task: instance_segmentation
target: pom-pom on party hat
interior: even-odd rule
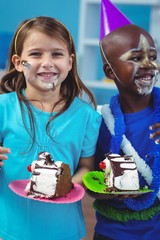
[[[101,0],[101,7],[100,24],[100,41],[109,33],[125,25],[130,24],[131,24],[131,22],[121,11],[117,9],[115,5],[108,0]]]

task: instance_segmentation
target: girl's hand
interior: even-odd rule
[[[4,164],[5,163],[1,160],[7,160],[8,158],[8,156],[4,154],[9,154],[10,153],[10,149],[5,147],[0,146],[0,166],[1,168]]]
[[[84,174],[90,171],[93,171],[94,169],[94,156],[90,156],[92,157],[82,158],[80,158],[78,166],[76,171],[73,177],[72,176],[72,181],[73,183],[77,183],[81,185],[86,189],[86,187],[85,187],[82,179],[83,179]]]
[[[160,123],[156,123],[158,124],[155,124],[149,127],[150,130],[156,130],[150,134],[150,139],[153,139],[153,141],[156,137],[157,139],[155,141],[156,144],[160,144],[160,127]],[[159,138],[157,138],[158,136]]]

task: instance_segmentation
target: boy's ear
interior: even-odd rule
[[[14,65],[17,71],[22,72],[23,69],[20,58],[17,54],[14,54],[12,57],[12,62]]]
[[[105,73],[106,77],[110,79],[114,79],[114,74],[110,66],[106,63],[103,65],[103,70]]]

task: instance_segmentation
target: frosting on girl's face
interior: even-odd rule
[[[73,55],[69,53],[67,46],[65,42],[58,38],[52,37],[45,34],[37,30],[29,32],[24,42],[23,46],[23,50],[20,57],[21,58],[22,70],[25,77],[27,87],[28,91],[34,88],[34,90],[46,91],[55,90],[60,88],[62,82],[66,80],[70,70],[72,69]]]
[[[157,81],[157,76],[159,72],[158,68],[157,52],[155,47],[152,47],[145,36],[141,34],[140,37],[139,43],[137,47],[137,48],[130,49],[130,50],[121,55],[119,59],[126,62],[130,62],[134,64],[134,69],[132,78],[133,78],[138,90],[138,93],[142,95],[145,94],[145,95],[150,94],[153,88],[153,87]]]

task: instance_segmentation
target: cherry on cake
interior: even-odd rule
[[[29,166],[28,167],[28,171],[32,172],[32,175],[28,184],[27,185],[25,190],[28,196],[32,197],[36,197],[52,199],[59,197],[65,196],[66,195],[70,192],[73,187],[73,185],[71,179],[72,179],[70,171],[69,165],[64,163],[61,161],[54,161],[51,156],[50,153],[46,152],[41,152],[40,154],[39,152],[38,160],[33,161],[31,165]]]
[[[110,192],[115,191],[135,191],[139,190],[139,180],[137,168],[134,160],[132,156],[122,156],[118,154],[107,154],[105,159],[101,162],[100,161],[99,167],[105,172],[104,175],[104,181],[106,185],[107,186],[106,191]]]

